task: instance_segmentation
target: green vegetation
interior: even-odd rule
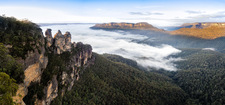
[[[63,61],[62,56],[53,54],[49,54],[48,59],[49,57],[49,62],[47,66],[42,75],[41,79],[41,83],[45,86],[47,86],[48,81],[52,79],[53,77],[53,75],[58,75],[62,73],[62,71],[65,71],[66,70],[66,66],[64,62],[63,64]]]
[[[190,98],[191,98],[188,103],[197,104],[207,105],[210,104],[216,105],[225,104],[225,54],[224,54],[217,52],[208,50],[196,49],[183,49],[181,54],[177,55],[183,57],[185,60],[178,62],[178,69],[182,69],[177,72],[173,78],[178,85],[187,93],[188,93]]]
[[[37,99],[41,100],[43,98],[44,94],[43,92],[44,86],[40,84],[37,82],[31,82],[30,86],[28,88],[28,93],[23,99],[24,102],[28,105],[34,105],[35,100]]]
[[[103,56],[110,60],[114,62],[120,62],[128,65],[135,68],[139,69],[139,68],[136,61],[129,59],[124,58],[118,55],[110,54],[105,54],[101,55]]]
[[[24,77],[23,65],[20,64],[15,60],[19,58],[25,59],[28,52],[37,49],[40,54],[41,52],[39,48],[41,45],[42,47],[41,38],[41,30],[38,25],[35,24],[29,21],[25,20],[20,21],[12,17],[10,17],[0,16],[0,70],[1,74],[0,76],[1,80],[0,89],[1,93],[0,94],[0,105],[9,105],[13,104],[12,98],[11,97],[15,94],[18,87],[19,86],[15,83],[23,83]],[[28,91],[31,91],[31,92],[28,93],[32,93],[32,89]],[[33,84],[32,86],[27,89],[32,88]],[[7,74],[5,74],[1,73],[3,72]]]
[[[74,86],[72,90],[67,92],[63,98],[62,103],[63,105],[80,104],[149,104],[153,105],[160,104],[165,104],[172,105],[177,104],[181,105],[185,103],[186,95],[183,90],[176,85],[172,83],[172,79],[171,79],[166,76],[161,75],[156,73],[144,73],[146,72],[131,67],[121,63],[116,63],[108,60],[100,55],[94,54],[95,59],[95,64],[85,70],[80,80],[75,82]],[[57,101],[52,103],[58,103]]]
[[[18,88],[18,85],[14,82],[16,82],[14,79],[10,78],[10,76],[5,73],[1,72],[0,73],[0,105],[13,105],[13,103],[12,96],[13,96],[15,95]]]
[[[9,48],[10,52],[10,56],[11,55],[14,57],[22,57],[24,60],[26,57],[26,53],[27,55],[28,51],[34,51],[35,49],[39,49],[39,46],[43,46],[42,45],[39,40],[41,37],[41,30],[38,25],[35,24],[27,20],[20,21],[15,18],[11,17],[8,17],[0,16],[0,43],[4,43],[3,44],[12,46],[13,47]]]
[[[181,53],[175,56],[181,57],[185,60],[178,62],[177,61],[178,68],[181,69],[185,70],[196,69],[200,69],[198,68],[204,69],[208,69],[213,70],[218,69],[225,68],[225,54],[218,52],[209,50],[195,49],[182,49],[182,53]]]
[[[213,70],[205,69],[191,69],[193,70],[182,71],[178,72],[175,76],[174,78],[177,82],[177,83],[185,92],[189,94],[190,98],[192,98],[196,104],[200,104],[204,105],[211,104],[216,105],[225,104],[225,77],[225,69],[217,69]]]
[[[14,58],[10,55],[7,53],[9,53],[7,48],[1,43],[0,44],[0,72],[4,72],[7,73],[11,77],[16,80],[17,80],[17,83],[22,83],[25,76],[24,77],[24,72],[21,65],[16,62]]]

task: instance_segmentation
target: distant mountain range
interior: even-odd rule
[[[160,32],[167,33],[173,35],[182,35],[195,37],[205,39],[214,39],[225,36],[225,22],[221,23],[210,22],[194,23],[186,23],[178,27],[176,27],[172,28],[176,30],[172,31],[166,31],[162,29],[157,28],[152,25],[145,22],[140,22],[142,23],[135,23],[137,24],[131,23],[109,23],[97,24],[94,26],[90,28],[95,29],[131,29],[148,30]]]

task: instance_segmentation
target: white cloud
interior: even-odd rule
[[[216,51],[216,49],[214,48],[204,48],[201,50],[207,50]]]
[[[200,11],[190,10],[185,11],[190,14],[199,14],[206,13],[204,11]]]

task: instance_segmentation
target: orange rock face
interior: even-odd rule
[[[193,24],[188,23],[190,24],[185,24],[182,26],[180,27],[185,27],[174,31],[171,31],[170,34],[175,35],[183,35],[196,37],[206,39],[215,39],[220,37],[224,37],[225,35],[225,23],[191,23]]]

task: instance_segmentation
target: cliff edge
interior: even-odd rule
[[[155,27],[148,23],[144,22],[139,22],[141,23],[134,23],[136,24],[132,23],[109,23],[97,24],[94,26],[90,28],[95,29],[135,29],[144,30],[148,30],[157,31],[164,32],[164,31],[163,29],[159,29]]]
[[[173,31],[170,32],[170,34],[175,35],[183,35],[196,37],[206,39],[215,39],[220,37],[224,37],[225,35],[225,23],[212,23],[208,22],[210,23],[204,22],[206,23],[190,23],[182,24],[184,25],[180,26],[180,29]]]
[[[25,78],[23,83],[19,84],[19,88],[16,94],[13,98],[14,102],[18,104],[24,105],[28,104],[45,105],[50,105],[51,101],[58,97],[58,96],[62,97],[66,91],[68,91],[72,88],[75,81],[79,80],[80,72],[93,63],[92,52],[92,48],[90,45],[86,45],[80,42],[76,43],[71,41],[71,35],[68,31],[63,35],[60,30],[52,37],[51,29],[47,29],[45,32],[45,37],[41,38],[43,46],[41,50],[41,54],[38,54],[38,52],[31,52],[27,54],[26,59],[22,60],[18,60],[18,62],[24,62],[23,65],[25,66],[24,70]],[[30,58],[34,60],[31,62],[27,62]]]

